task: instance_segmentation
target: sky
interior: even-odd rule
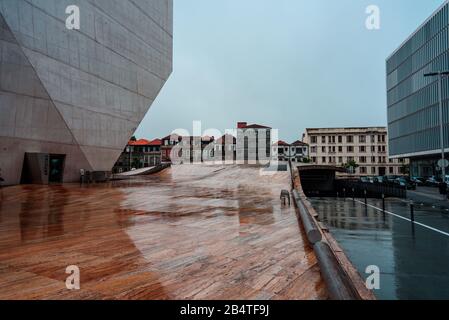
[[[164,137],[176,129],[183,129],[193,133],[193,121],[201,121],[202,132],[212,127],[224,133],[226,129],[234,129],[238,121],[262,124],[279,130],[280,139],[291,142],[300,139],[305,128],[326,127],[386,126],[386,98],[385,59],[442,4],[443,0],[223,0],[174,0],[174,43],[173,72],[136,132],[136,137],[151,139]],[[380,10],[380,30],[369,30],[364,26],[367,18],[366,7],[376,5]]]

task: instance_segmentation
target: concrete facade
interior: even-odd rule
[[[110,171],[125,146],[168,78],[172,71],[173,15],[173,0],[0,0],[0,167],[6,185],[20,183],[25,153],[36,153],[65,155],[63,182],[78,181],[80,169],[95,171]],[[66,28],[66,7],[76,5],[80,10],[80,30],[70,30]]]
[[[401,159],[389,159],[388,150],[388,135],[386,127],[364,127],[360,128],[308,128],[303,136],[303,142],[309,144],[310,159],[312,164],[322,165],[341,166],[348,163],[352,160],[356,162],[359,166],[355,170],[354,174],[360,176],[369,176],[402,175],[401,168],[408,163]],[[340,173],[338,175],[347,175]]]

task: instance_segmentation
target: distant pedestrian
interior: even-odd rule
[[[2,185],[5,180],[2,178],[1,173],[1,168],[0,170],[0,191],[2,189]],[[3,193],[1,193],[2,198],[3,197]]]
[[[85,183],[85,171],[84,169],[80,169],[80,182],[81,184]]]

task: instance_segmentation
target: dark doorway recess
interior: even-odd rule
[[[40,153],[25,153],[21,178],[21,184],[38,184],[61,183],[63,182],[65,160],[66,156],[64,155]]]
[[[50,155],[49,160],[49,183],[61,183],[63,182],[63,178],[65,159],[65,155]]]

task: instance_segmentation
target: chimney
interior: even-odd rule
[[[237,124],[237,128],[240,129],[242,129],[246,127],[247,126],[247,122],[238,122]]]

